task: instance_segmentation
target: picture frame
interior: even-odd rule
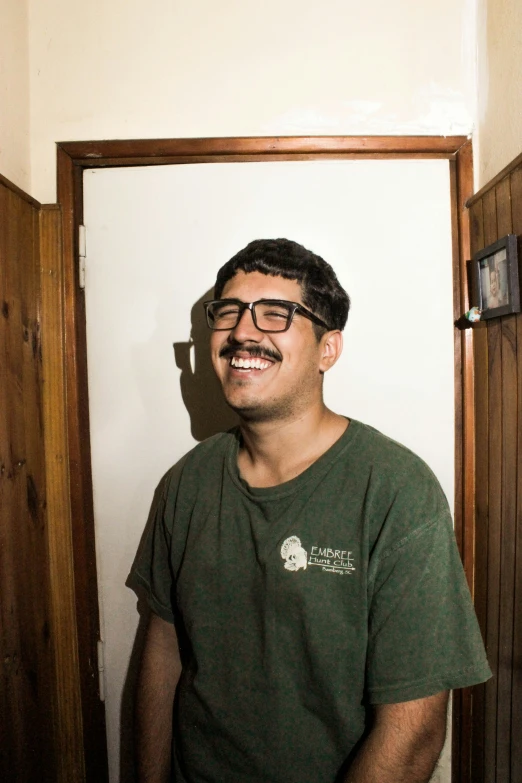
[[[520,312],[520,298],[518,264],[518,246],[517,235],[509,234],[473,255],[474,268],[475,288],[474,296],[476,305],[481,312],[481,320]]]

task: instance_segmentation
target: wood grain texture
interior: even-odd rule
[[[486,781],[495,780],[497,756],[498,640],[500,587],[501,476],[502,460],[502,407],[501,324],[497,318],[487,324],[488,344],[488,404],[489,438],[485,446],[488,450],[488,576],[487,589],[488,597],[486,622],[487,626],[486,648],[494,677],[486,684],[485,707],[485,755],[484,772]],[[485,247],[497,240],[496,192],[493,188],[485,194],[483,201],[484,233]]]
[[[0,185],[9,190],[23,201],[31,205],[37,209],[39,209],[41,205],[38,201],[30,196],[26,193],[20,188],[8,179],[0,174]]]
[[[476,567],[476,608],[494,677],[474,697],[473,714],[472,783],[518,783],[522,778],[522,614],[522,526],[521,522],[522,472],[522,431],[519,410],[522,399],[522,315],[516,314],[485,321],[483,327],[474,330],[475,351],[476,473],[477,484]],[[522,155],[470,201],[472,251],[477,252],[508,233],[516,234],[522,236]]]
[[[469,586],[472,592],[474,584],[474,445],[475,441],[473,409],[474,382],[472,334],[470,330],[461,331],[454,329],[455,402],[455,533]],[[467,142],[458,151],[454,160],[450,161],[450,186],[452,229],[454,319],[456,319],[469,308],[469,291],[466,262],[469,257],[469,214],[465,204],[472,191],[473,168],[471,143]],[[468,779],[471,760],[472,689],[461,689],[453,695],[452,775],[454,783]]]
[[[441,155],[451,157],[468,141],[465,137],[416,136],[351,136],[312,136],[308,137],[268,137],[202,138],[63,142],[58,145],[75,163],[87,167],[103,165],[133,165],[152,165],[156,159],[162,164],[176,162],[208,162],[220,158],[230,160],[230,156],[237,155],[243,160],[248,156],[276,156],[272,159],[281,159],[281,155],[340,155],[349,154],[363,156],[378,154],[389,156],[396,154],[407,156],[422,155],[429,157]]]
[[[514,601],[513,606],[513,645],[511,711],[511,758],[510,781],[522,780],[522,723],[522,423],[519,416],[517,427],[517,459],[515,526],[514,554],[515,562],[515,572],[513,590]],[[519,236],[519,259],[521,258],[522,214],[522,164],[510,174],[512,211],[512,231]],[[518,407],[522,402],[522,316],[516,315],[517,341],[517,391]]]
[[[40,216],[40,246],[42,301],[43,355],[44,384],[43,405],[45,425],[45,449],[47,469],[47,490],[51,620],[57,693],[54,714],[58,754],[57,782],[85,781],[78,649],[76,631],[75,593],[69,488],[64,341],[63,273],[61,247],[61,215],[59,209],[42,209]]]
[[[246,154],[232,153],[225,153],[218,155],[195,155],[145,156],[121,158],[115,157],[101,158],[91,157],[74,159],[74,164],[86,168],[102,168],[173,165],[216,163],[231,163],[299,161],[336,160],[355,160],[363,158],[367,160],[382,160],[451,159],[455,156],[451,153],[439,152],[369,152],[354,151],[350,152],[326,152],[292,153],[288,152],[274,153],[250,153]]]
[[[485,781],[495,780],[497,740],[498,651],[499,612],[500,592],[500,554],[502,463],[502,398],[501,327],[500,320],[496,319],[488,323],[488,404],[489,438],[484,447],[488,449],[488,510],[489,522],[488,526],[487,625],[486,648],[493,676],[486,686],[485,721]]]
[[[472,593],[474,589],[474,548],[475,444],[473,407],[474,403],[474,367],[472,334],[470,330],[460,331],[460,344],[455,353],[455,377],[456,385],[455,396],[458,415],[456,419],[456,473],[462,473],[462,491],[455,498],[455,507],[457,511],[455,521],[456,536],[461,548],[461,555],[469,586]],[[470,238],[469,213],[465,205],[473,186],[472,182],[473,176],[471,143],[467,142],[459,151],[456,160],[457,182],[457,220],[458,254],[454,261],[453,271],[454,287],[454,314],[456,318],[469,308],[469,289],[467,277],[467,261],[470,257]]]
[[[475,568],[474,601],[483,639],[486,640],[487,596],[488,513],[488,399],[488,353],[487,328],[477,328],[472,330],[474,347],[475,391],[474,399],[476,452],[475,466]],[[469,776],[461,780],[470,780],[476,783],[484,783],[484,745],[485,731],[484,718],[486,685],[477,685],[473,690],[471,767]],[[470,226],[471,256],[484,246],[484,237],[482,201],[478,201],[470,209]]]
[[[29,199],[22,198],[16,190],[1,183],[0,188],[0,544],[0,649],[3,672],[0,697],[1,711],[0,779],[8,783],[52,782],[55,778],[55,753],[53,723],[49,708],[53,699],[53,675],[48,592],[48,573],[46,483],[43,438],[41,350],[38,221],[36,209]]]
[[[501,318],[502,394],[502,428],[501,507],[500,552],[499,616],[498,647],[498,672],[497,676],[498,690],[497,735],[497,776],[499,780],[509,780],[511,760],[511,699],[513,668],[513,632],[514,610],[516,507],[518,418],[517,375],[517,332],[515,315],[508,315]]]
[[[458,468],[463,467],[463,433],[464,429],[463,412],[463,383],[459,375],[462,359],[462,336],[458,329],[454,329],[455,399],[455,428],[456,432],[455,445],[455,490],[454,494],[455,514],[455,532],[461,556],[463,549],[463,523],[463,470]],[[452,243],[453,281],[453,317],[456,321],[463,312],[463,289],[460,266],[459,227],[458,188],[458,178],[456,161],[449,161],[450,186],[450,196]]]
[[[487,246],[494,242],[498,239],[497,224],[496,199],[496,192],[494,189],[489,191],[485,196],[482,203],[483,204],[484,238],[485,246]]]
[[[497,714],[497,775],[500,780],[509,779],[511,760],[511,704],[513,645],[513,607],[514,601],[516,500],[517,450],[518,403],[517,394],[517,339],[516,316],[511,315],[500,318],[501,334],[502,383],[502,444],[500,556],[499,617],[499,640],[498,655],[497,696],[499,707]],[[512,232],[511,196],[510,177],[500,181],[496,187],[497,234],[499,238]]]
[[[515,487],[516,495],[515,537],[514,548],[515,572],[513,590],[513,646],[512,669],[512,689],[510,697],[511,715],[511,724],[510,731],[512,740],[511,751],[510,781],[522,780],[522,743],[520,739],[522,735],[522,429],[519,415],[519,420],[516,433],[517,441],[517,474]],[[522,399],[522,362],[519,353],[522,346],[522,317],[516,316],[518,358],[517,365],[517,396],[519,403]],[[517,200],[518,217],[522,225],[522,199]],[[515,228],[516,222],[514,213],[514,231],[522,233],[522,229]]]
[[[102,783],[108,779],[104,705],[99,699],[97,661],[97,642],[100,637],[92,489],[85,325],[85,301],[83,291],[79,290],[77,258],[78,226],[82,217],[83,202],[82,187],[82,170],[62,151],[58,149],[58,197],[62,207],[62,232],[66,385],[69,482],[74,558],[76,625],[78,647],[85,776],[87,783]]]

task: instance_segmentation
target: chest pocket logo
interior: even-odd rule
[[[285,560],[284,567],[290,571],[295,571],[307,568],[307,551],[302,547],[300,539],[296,536],[291,536],[283,542],[281,549],[281,557]]]

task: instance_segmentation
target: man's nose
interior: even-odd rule
[[[249,340],[259,341],[263,334],[257,328],[254,323],[252,310],[245,308],[236,326],[231,330],[230,337],[239,342],[243,342]]]

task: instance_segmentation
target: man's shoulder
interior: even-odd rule
[[[356,452],[362,463],[358,468],[367,506],[370,510],[370,538],[372,550],[375,544],[376,562],[430,529],[434,535],[453,536],[450,512],[448,502],[440,483],[432,470],[424,460],[409,448],[369,426],[362,425],[363,429]]]
[[[237,427],[225,432],[220,432],[208,438],[194,446],[184,457],[185,463],[195,466],[203,463],[207,464],[208,460],[214,457],[222,457],[226,454],[232,443],[236,442],[238,437]]]
[[[390,473],[396,477],[402,476],[406,478],[414,476],[423,476],[430,479],[435,478],[431,469],[422,458],[408,447],[373,427],[369,425],[353,421],[357,429],[357,458],[367,461],[371,466],[377,469],[382,473]]]
[[[175,485],[179,484],[182,477],[186,477],[196,482],[204,471],[205,481],[209,480],[213,471],[220,471],[227,453],[237,439],[237,428],[225,432],[218,433],[199,443],[195,446],[167,471],[161,482],[167,491]]]

